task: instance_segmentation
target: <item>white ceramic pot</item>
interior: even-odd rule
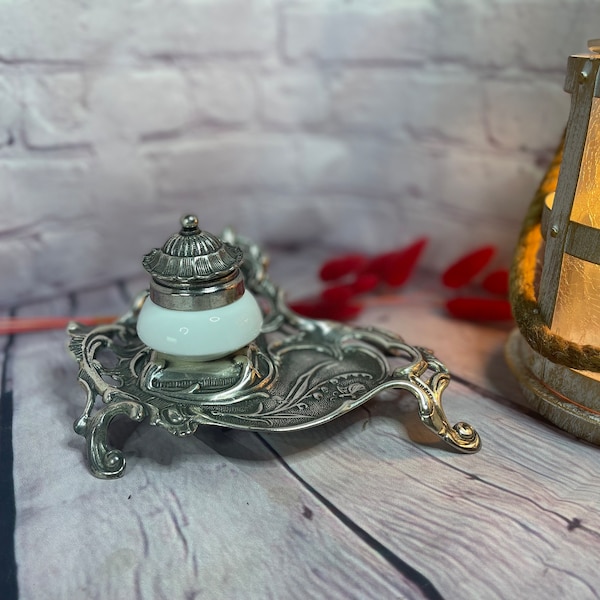
[[[256,300],[250,292],[246,291],[240,298],[232,303],[220,308],[194,311],[172,310],[156,305],[151,299],[147,298],[138,317],[137,332],[142,342],[156,351],[170,355],[190,358],[201,361],[208,361],[223,357],[236,351],[249,343],[259,335],[263,321],[262,313]]]

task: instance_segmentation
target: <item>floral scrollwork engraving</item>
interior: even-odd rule
[[[460,452],[476,452],[482,442],[473,427],[462,421],[451,426],[442,407],[442,395],[451,380],[447,368],[427,349],[408,345],[396,334],[372,327],[353,327],[337,323],[307,319],[294,314],[285,304],[281,290],[271,283],[265,272],[266,262],[259,248],[244,240],[234,239],[245,250],[246,286],[266,301],[265,327],[256,340],[233,355],[217,361],[196,363],[156,354],[140,341],[136,332],[136,319],[145,295],[137,297],[130,311],[115,323],[92,328],[73,323],[69,326],[70,350],[79,364],[79,379],[86,393],[86,406],[74,425],[75,432],[87,439],[89,469],[99,478],[121,477],[126,466],[122,451],[109,448],[107,433],[109,425],[116,416],[126,416],[134,421],[144,420],[177,436],[191,436],[201,424],[256,431],[289,431],[303,429],[328,422],[359,406],[384,390],[395,389],[408,391],[416,398],[421,422],[443,440]]]

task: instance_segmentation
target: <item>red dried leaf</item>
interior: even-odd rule
[[[390,269],[390,265],[393,261],[397,251],[389,252],[377,255],[370,259],[364,268],[362,273],[368,274],[372,274],[382,279],[389,270]]]
[[[510,303],[506,300],[500,299],[471,297],[459,297],[447,301],[446,307],[451,316],[461,319],[473,321],[502,321],[512,319]]]
[[[363,273],[358,275],[355,281],[351,285],[355,294],[360,294],[365,293],[371,291],[376,288],[379,283],[379,278],[375,274],[371,273]]]
[[[487,266],[495,253],[495,248],[492,246],[485,246],[465,255],[446,269],[442,275],[442,283],[447,287],[455,289],[468,284]]]
[[[491,293],[502,296],[507,296],[509,292],[509,273],[507,269],[499,269],[488,274],[482,282],[482,288]]]
[[[321,267],[319,272],[319,276],[322,281],[333,281],[357,272],[367,264],[367,260],[362,254],[350,254],[346,255],[340,256],[325,262]]]
[[[412,274],[422,253],[428,242],[427,238],[421,238],[403,250],[396,252],[386,266],[386,272],[383,277],[384,281],[389,285],[393,287],[399,287],[406,283]]]
[[[355,294],[354,287],[350,284],[343,285],[332,286],[321,291],[321,299],[327,303],[344,304],[348,302]]]
[[[375,256],[369,262],[364,269],[363,273],[373,274],[389,285],[395,287],[399,287],[405,283],[413,272],[420,256],[428,241],[427,238],[421,238],[407,247]]]
[[[353,319],[362,312],[363,306],[359,304],[343,303],[340,304],[327,302],[320,299],[308,299],[299,301],[290,304],[290,308],[299,314],[314,319],[326,319],[340,321],[345,321]]]
[[[319,301],[312,299],[306,299],[293,302],[289,303],[289,308],[300,315],[310,318],[319,318]]]
[[[339,321],[347,321],[356,318],[363,310],[363,306],[359,304],[353,303],[341,304],[337,305],[333,304],[323,305],[323,318]]]

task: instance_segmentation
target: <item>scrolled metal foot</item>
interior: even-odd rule
[[[88,421],[86,437],[88,454],[88,461],[91,472],[98,478],[107,479],[119,478],[123,475],[126,463],[123,453],[119,450],[110,448],[108,444],[108,428],[113,419],[119,415],[124,415],[135,421],[142,421],[146,415],[146,411],[143,405],[137,402],[129,400],[113,401],[105,406],[100,410]]]
[[[467,453],[477,452],[481,446],[481,439],[476,430],[469,424],[463,421],[458,422],[452,426],[447,418],[442,405],[442,395],[450,381],[450,376],[445,366],[427,349],[416,347],[409,347],[405,349],[413,352],[413,361],[411,365],[400,370],[399,376],[406,377],[405,381],[397,381],[397,387],[411,392],[418,399],[418,409],[420,418],[424,425],[449,445],[460,452]],[[428,378],[426,373],[432,373]]]
[[[449,445],[460,452],[469,453],[477,452],[481,446],[480,436],[470,424],[462,421],[452,425],[447,419],[442,404],[442,395],[450,381],[450,375],[447,368],[429,349],[406,344],[403,339],[394,333],[372,327],[351,329],[348,338],[367,342],[385,355],[407,360],[407,363],[394,369],[388,381],[379,388],[391,388],[407,390],[417,399],[419,416],[424,425]]]

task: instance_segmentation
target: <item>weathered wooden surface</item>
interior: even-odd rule
[[[124,478],[113,482],[94,479],[86,469],[83,440],[70,427],[84,405],[84,395],[76,380],[76,364],[66,353],[66,335],[61,331],[18,336],[9,348],[14,390],[14,471],[17,517],[15,542],[20,596],[25,599],[238,598],[596,598],[600,594],[597,555],[600,545],[599,487],[595,479],[598,449],[572,438],[512,403],[520,394],[502,360],[502,346],[509,330],[450,321],[434,306],[436,293],[416,290],[404,294],[400,303],[381,303],[364,313],[361,320],[401,332],[409,343],[431,346],[457,376],[445,394],[445,409],[451,421],[467,420],[478,428],[485,444],[478,455],[458,455],[441,446],[418,422],[414,400],[408,396],[376,400],[331,424],[300,433],[263,435],[206,428],[183,440],[144,424],[114,423],[114,434],[122,443],[129,463]],[[127,288],[112,288],[27,308],[27,313],[122,312]]]

